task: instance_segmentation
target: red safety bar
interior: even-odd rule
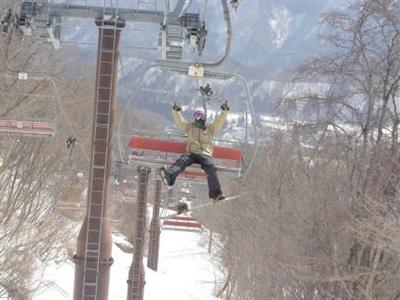
[[[75,203],[62,201],[59,201],[56,208],[61,211],[84,211],[86,208],[86,206],[76,206],[79,204]]]
[[[150,151],[171,153],[180,154],[184,154],[186,151],[186,143],[184,142],[167,140],[149,137],[137,136],[133,136],[131,139],[129,144],[130,148],[135,149],[146,150]],[[235,161],[241,161],[242,157],[242,150],[235,148],[218,146],[214,146],[213,151],[213,157],[217,159],[223,159]]]
[[[174,216],[174,218],[172,219],[183,221],[191,221],[198,222],[195,218],[188,216]]]
[[[202,226],[195,218],[188,216],[174,216],[173,218],[167,219],[163,222],[163,227],[164,229],[167,225],[168,226],[167,228],[173,227],[175,229],[181,229],[185,230],[185,229],[189,230],[198,229],[202,230]]]
[[[137,155],[130,155],[129,158],[132,161],[139,161],[144,163],[155,164],[170,164],[170,165],[174,163],[174,161],[157,158],[139,156]],[[239,173],[241,170],[240,168],[236,168],[220,166],[216,166],[216,167],[218,171],[235,173]],[[187,176],[190,177],[194,177],[205,176],[203,172],[197,172],[190,169],[186,169],[182,174]],[[196,165],[194,165],[190,168],[196,168]],[[199,168],[198,165],[197,168]]]
[[[184,171],[180,173],[183,175],[189,177],[204,177],[207,175],[203,172],[199,172],[187,170]]]
[[[80,207],[66,206],[58,206],[57,209],[61,211],[78,211],[82,212],[86,209],[84,207]]]
[[[170,220],[166,220],[163,225],[166,226],[186,227],[197,228],[201,229],[203,227],[200,224],[196,223],[186,222],[188,223],[176,221]]]

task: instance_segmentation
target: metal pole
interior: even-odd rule
[[[212,247],[213,232],[214,231],[210,230],[209,240],[208,249],[208,253],[211,253]]]
[[[118,57],[118,49],[121,29],[126,25],[123,21],[105,20],[96,20],[96,24],[99,28],[99,42],[97,60],[96,93],[95,92],[94,114],[92,130],[92,141],[88,195],[87,212],[78,237],[77,246],[77,252],[74,258],[75,265],[74,300],[108,300],[108,295],[110,268],[114,260],[111,256],[112,242],[110,223],[107,213],[110,185],[109,181],[112,163],[112,137],[114,120]]]
[[[138,183],[137,206],[137,214],[135,238],[133,258],[129,273],[127,300],[143,300],[144,296],[145,274],[143,262],[143,250],[145,237],[146,215],[147,196],[149,175],[151,170],[149,167],[138,167]]]
[[[161,188],[162,184],[160,179],[157,179],[155,183],[156,184],[155,189],[155,194],[153,208],[153,214],[151,223],[150,228],[150,235],[148,251],[148,256],[147,265],[151,270],[157,271],[158,267],[159,250],[160,238],[160,210],[161,192]]]

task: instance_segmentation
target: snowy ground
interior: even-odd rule
[[[175,299],[173,300],[214,300],[219,299],[214,296],[215,281],[220,278],[218,270],[216,270],[212,263],[206,248],[199,244],[202,238],[202,233],[165,230],[161,234],[159,263],[158,273],[146,268],[146,282],[144,298],[146,300]],[[71,262],[58,267],[54,266],[49,266],[46,270],[42,280],[47,284],[48,288],[43,289],[34,296],[33,300],[53,300],[72,299],[73,292],[74,266]],[[132,254],[127,254],[121,251],[117,246],[113,245],[113,253],[114,263],[111,269],[109,300],[127,299],[127,282],[129,268],[132,260]]]

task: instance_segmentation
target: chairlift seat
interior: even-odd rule
[[[186,143],[182,141],[170,140],[135,135],[130,139],[129,148],[135,152],[144,151],[152,152],[155,154],[163,154],[163,157],[156,157],[142,156],[138,154],[134,154],[129,156],[130,161],[137,161],[144,164],[155,165],[170,165],[174,163],[174,160],[168,158],[168,154],[174,154],[181,155],[186,153]],[[241,149],[230,147],[218,146],[214,146],[213,151],[213,158],[219,162],[223,160],[233,162],[238,164],[239,166],[242,159],[242,153]],[[201,177],[205,176],[205,173],[196,169],[196,163],[193,168],[189,168],[182,172],[182,175],[193,177]],[[242,168],[238,167],[232,167],[217,165],[216,167],[218,171],[223,172],[240,174]]]
[[[55,130],[53,123],[49,122],[41,121],[24,121],[5,119],[0,119],[0,133],[27,136],[54,136]]]
[[[177,230],[190,231],[201,231],[203,230],[203,226],[194,218],[189,216],[174,216],[171,218],[169,218],[163,221],[162,227],[164,230],[167,229]]]

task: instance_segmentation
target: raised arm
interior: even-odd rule
[[[212,129],[214,135],[218,133],[218,131],[222,128],[226,121],[228,112],[229,111],[229,107],[226,100],[221,106],[222,111],[217,115],[214,121],[210,126]]]
[[[185,134],[188,122],[182,115],[181,112],[181,107],[179,106],[174,102],[173,106],[172,111],[173,118],[178,128],[180,128]]]

